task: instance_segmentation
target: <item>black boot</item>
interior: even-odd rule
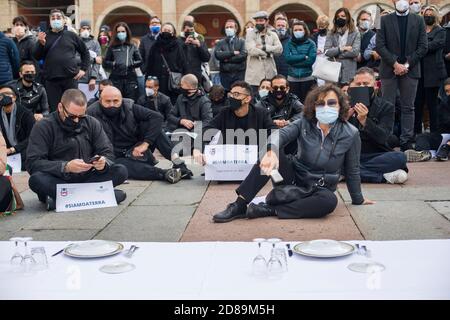
[[[127,196],[125,192],[121,190],[117,189],[114,189],[114,192],[117,204],[119,204],[125,200]]]
[[[245,219],[246,217],[246,211],[247,209],[245,205],[241,205],[237,202],[232,202],[234,203],[229,204],[225,210],[213,216],[213,221],[217,223],[222,223],[229,222],[236,219]]]
[[[263,217],[276,216],[276,214],[275,210],[268,205],[264,203],[261,203],[257,205],[253,203],[252,203],[248,206],[247,211],[247,218],[250,219],[260,218]]]
[[[180,164],[175,164],[174,163],[173,168],[182,170],[181,171],[181,179],[190,179],[194,176],[193,175],[192,171],[188,169],[185,163],[184,162]]]

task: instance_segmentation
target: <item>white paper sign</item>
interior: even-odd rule
[[[13,173],[20,173],[22,170],[22,162],[21,155],[20,153],[16,153],[18,154],[11,155],[7,157],[7,164],[13,169]]]
[[[95,89],[91,91],[89,89],[89,85],[84,83],[79,83],[78,85],[78,89],[83,92],[86,96],[87,100],[88,101],[93,98],[95,98],[95,94],[98,92],[98,88],[99,88],[98,84],[96,84]]]
[[[114,192],[112,181],[105,181],[107,182],[93,183],[67,184],[57,184],[56,211],[59,212],[75,211],[111,207],[115,207],[117,204]]]
[[[254,145],[206,145],[204,154],[206,162],[205,171],[205,180],[212,181],[243,181],[249,173],[253,166],[257,163],[258,155],[258,146]]]

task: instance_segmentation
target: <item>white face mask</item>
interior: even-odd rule
[[[371,22],[367,20],[363,20],[361,21],[360,22],[360,28],[363,30],[368,30],[370,28],[371,24]]]
[[[420,13],[421,5],[419,3],[415,3],[411,5],[410,8],[412,12],[417,14]]]
[[[248,33],[249,32],[251,32],[255,29],[252,27],[250,27],[246,29]]]
[[[91,33],[87,30],[85,30],[81,32],[80,35],[82,38],[89,38],[90,34]]]
[[[20,37],[24,35],[25,33],[25,27],[23,26],[17,26],[15,27],[14,28],[14,32],[15,36]]]
[[[409,8],[409,4],[408,1],[404,0],[397,1],[395,5],[397,12],[401,13],[405,13],[408,9]]]
[[[146,91],[146,95],[149,97],[153,97],[155,93],[154,89],[148,88],[146,88],[145,91]]]

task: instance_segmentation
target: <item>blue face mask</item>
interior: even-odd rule
[[[150,31],[154,34],[158,34],[160,32],[161,28],[162,27],[158,25],[156,26],[150,26]]]
[[[117,35],[117,39],[121,41],[125,41],[127,37],[127,36],[126,32],[118,32]]]
[[[227,37],[234,37],[236,33],[236,31],[232,28],[226,28],[225,31]]]
[[[302,39],[304,37],[305,33],[304,31],[295,31],[294,33],[294,37],[297,39]]]
[[[276,30],[278,31],[277,32],[282,36],[286,35],[287,30],[284,28],[280,28]]]
[[[51,20],[50,24],[53,29],[59,30],[63,28],[63,21],[61,20]]]
[[[339,110],[335,108],[331,107],[316,107],[316,118],[318,119],[319,123],[326,124],[331,124],[337,121],[337,120],[339,116]]]

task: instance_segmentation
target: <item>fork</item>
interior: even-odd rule
[[[364,254],[367,258],[371,258],[371,251],[368,249],[367,248],[364,244],[362,247],[363,252],[364,250]]]
[[[137,249],[138,249],[140,248],[134,245],[132,245],[129,250],[125,253],[125,255],[127,258],[131,258],[134,253]]]

